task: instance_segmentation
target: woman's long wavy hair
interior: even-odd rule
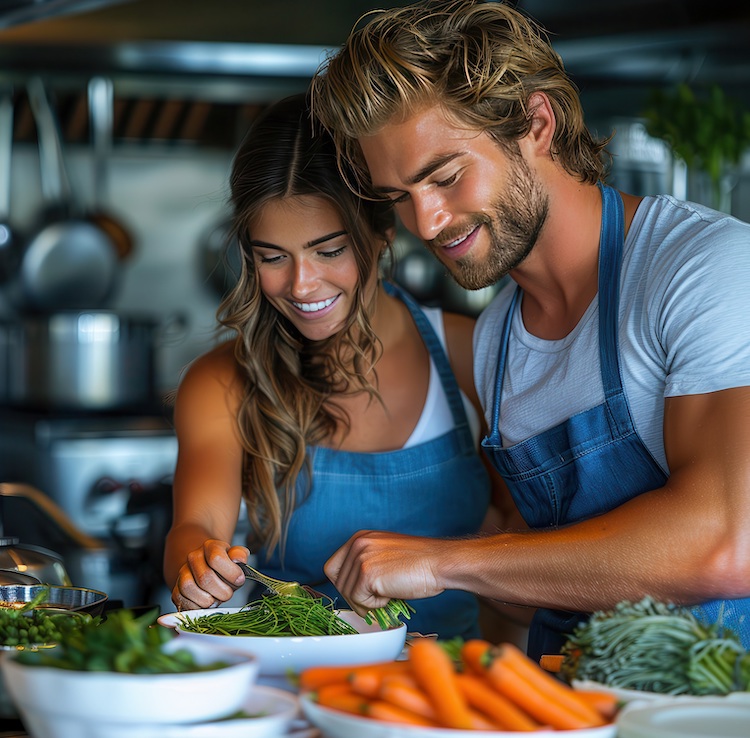
[[[364,391],[377,398],[373,370],[381,349],[368,317],[373,306],[365,304],[363,288],[370,280],[392,235],[394,216],[385,205],[361,200],[349,190],[338,169],[334,143],[325,131],[314,131],[306,96],[299,95],[284,99],[267,109],[256,119],[234,157],[230,178],[233,230],[242,254],[239,280],[218,308],[219,324],[236,336],[235,355],[245,386],[237,424],[244,448],[243,489],[254,537],[270,554],[278,544],[283,555],[289,521],[298,499],[297,486],[299,476],[307,474],[307,447],[331,438],[339,427],[348,425],[348,417],[336,404],[334,394]],[[353,307],[342,331],[324,341],[309,342],[270,304],[261,291],[250,242],[255,219],[269,201],[308,194],[326,199],[336,207],[349,234],[359,274]]]
[[[311,89],[313,113],[333,135],[342,158],[354,169],[353,186],[363,193],[368,192],[369,176],[357,139],[377,132],[389,122],[403,120],[426,105],[438,104],[460,125],[490,133],[500,145],[513,151],[516,141],[529,133],[531,122],[528,100],[534,92],[545,92],[557,118],[551,152],[563,168],[583,182],[595,184],[606,172],[604,153],[609,139],[596,140],[586,127],[577,88],[567,74],[562,61],[539,26],[506,3],[477,0],[426,0],[403,7],[371,11],[362,16],[342,48],[322,65],[314,77]]]

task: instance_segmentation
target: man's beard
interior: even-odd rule
[[[466,224],[461,224],[460,234],[465,234],[475,227],[486,226],[490,240],[489,254],[485,258],[473,258],[471,252],[462,258],[450,263],[449,270],[456,282],[465,289],[478,290],[495,284],[507,274],[521,264],[531,251],[548,216],[549,197],[524,160],[520,157],[511,157],[517,164],[514,174],[505,190],[497,199],[491,213],[477,215]],[[441,238],[443,242],[450,240],[450,234],[443,233]]]

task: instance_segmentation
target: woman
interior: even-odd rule
[[[166,541],[165,578],[174,585],[172,599],[180,609],[205,608],[228,600],[245,579],[235,561],[247,561],[249,549],[231,545],[243,497],[247,506],[258,569],[271,576],[310,585],[334,598],[339,596],[322,571],[326,559],[357,530],[373,528],[429,536],[466,536],[478,531],[488,509],[491,485],[477,450],[481,422],[472,376],[472,319],[419,308],[408,295],[380,281],[379,266],[394,235],[393,213],[385,204],[361,200],[350,191],[337,167],[334,146],[328,135],[314,134],[303,95],[274,104],[254,124],[232,163],[231,190],[235,229],[244,256],[238,283],[219,308],[219,322],[233,337],[197,359],[185,374],[177,393],[174,419],[180,450],[174,481],[174,523]],[[449,592],[420,602],[409,629],[449,637],[478,635],[478,604],[469,592]]]

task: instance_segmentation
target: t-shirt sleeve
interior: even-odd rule
[[[671,234],[681,251],[674,250],[670,266],[660,276],[661,284],[654,294],[654,302],[647,310],[647,315],[656,316],[655,335],[663,350],[666,370],[665,396],[673,396],[706,393],[750,384],[750,226],[729,217],[702,224],[697,234],[680,240],[679,234]]]

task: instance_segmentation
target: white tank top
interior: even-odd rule
[[[454,427],[453,419],[447,397],[432,357],[430,357],[430,372],[427,396],[420,418],[411,435],[402,448],[406,448],[429,441],[442,435]],[[443,348],[446,349],[446,340],[441,308],[421,306],[424,313],[431,324]],[[480,432],[480,424],[478,414],[468,397],[461,391],[461,396],[467,416],[471,433],[478,447]]]

